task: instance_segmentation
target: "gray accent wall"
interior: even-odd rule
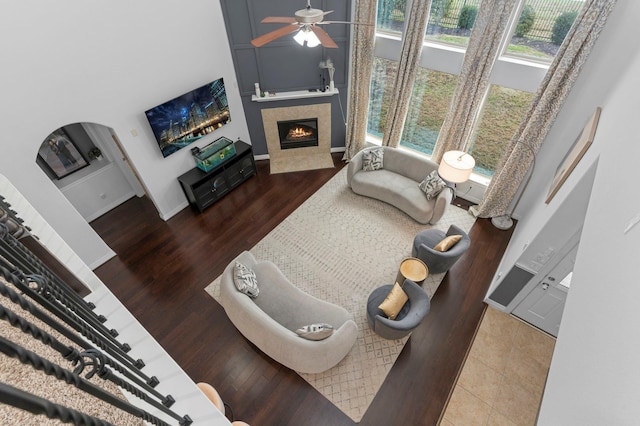
[[[338,49],[326,49],[320,46],[314,48],[302,47],[293,40],[294,33],[278,39],[259,48],[255,48],[250,42],[254,38],[281,27],[287,24],[261,24],[260,20],[268,16],[294,17],[295,11],[306,8],[306,0],[284,0],[276,2],[268,2],[261,0],[222,0],[221,3],[237,79],[253,148],[256,155],[268,154],[261,115],[262,108],[272,108],[316,104],[330,102],[332,107],[331,140],[332,148],[345,147],[346,130],[345,126],[348,84],[349,42],[351,26],[346,24],[329,24],[322,27],[338,45]],[[325,86],[329,84],[328,71],[319,67],[320,62],[330,57],[336,69],[334,76],[335,87],[340,91],[339,95],[323,97],[263,102],[251,102],[251,97],[255,92],[254,83],[258,82],[263,91],[278,92],[319,89],[323,87],[323,75]],[[312,0],[311,7],[333,12],[325,17],[325,20],[350,21],[351,0]]]

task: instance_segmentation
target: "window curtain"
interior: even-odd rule
[[[350,92],[345,145],[346,149],[342,160],[350,161],[352,157],[364,147],[367,133],[368,110],[370,95],[370,83],[373,66],[375,35],[375,28],[377,8],[377,0],[358,0],[356,4],[354,21],[372,24],[370,25],[353,25],[353,33],[352,52],[353,58],[349,84]]]
[[[433,161],[440,162],[445,151],[458,150],[465,151],[471,139],[477,117],[481,108],[493,66],[500,53],[501,42],[504,37],[513,9],[519,0],[483,0],[479,7],[479,13],[476,19],[465,55],[461,71],[450,106],[439,134],[432,157]]]
[[[536,154],[545,139],[573,85],[605,24],[607,19],[617,0],[587,0],[567,35],[538,90],[530,108],[526,114],[498,164],[492,180],[480,204],[471,208],[473,214],[480,217],[495,217],[505,215],[533,161],[529,146]]]
[[[399,145],[408,110],[414,84],[418,68],[432,0],[413,0],[408,15],[408,21],[405,27],[404,32],[401,55],[393,90],[394,95],[389,106],[385,131],[382,144],[388,146],[395,147]]]

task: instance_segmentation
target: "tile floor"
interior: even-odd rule
[[[441,422],[441,426],[464,426],[485,425],[492,426],[535,425],[538,410],[555,343],[555,339],[533,327],[511,316],[488,307]]]

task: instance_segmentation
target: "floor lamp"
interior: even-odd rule
[[[469,154],[462,151],[448,151],[443,154],[441,162],[438,169],[438,175],[444,180],[455,185],[455,184],[464,182],[468,180],[475,166],[475,159]]]
[[[532,155],[532,165],[530,169],[526,180],[524,185],[521,190],[511,211],[511,212],[504,215],[493,217],[491,219],[491,223],[497,228],[501,230],[506,230],[510,229],[513,225],[512,215],[521,199],[528,185],[534,170],[535,166],[536,154],[532,146],[527,143],[520,141],[516,141],[526,147],[530,151]]]

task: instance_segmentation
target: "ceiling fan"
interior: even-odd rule
[[[313,9],[310,4],[310,0],[307,0],[307,8],[296,11],[293,17],[266,17],[260,23],[283,23],[288,25],[255,38],[250,42],[256,47],[260,47],[277,39],[284,36],[298,31],[294,38],[300,45],[304,45],[306,41],[307,47],[314,47],[320,44],[326,48],[338,48],[337,44],[332,40],[328,33],[316,25],[324,25],[333,23],[356,24],[360,24],[355,22],[337,21],[323,21],[324,16],[334,11],[325,11],[318,9]]]

